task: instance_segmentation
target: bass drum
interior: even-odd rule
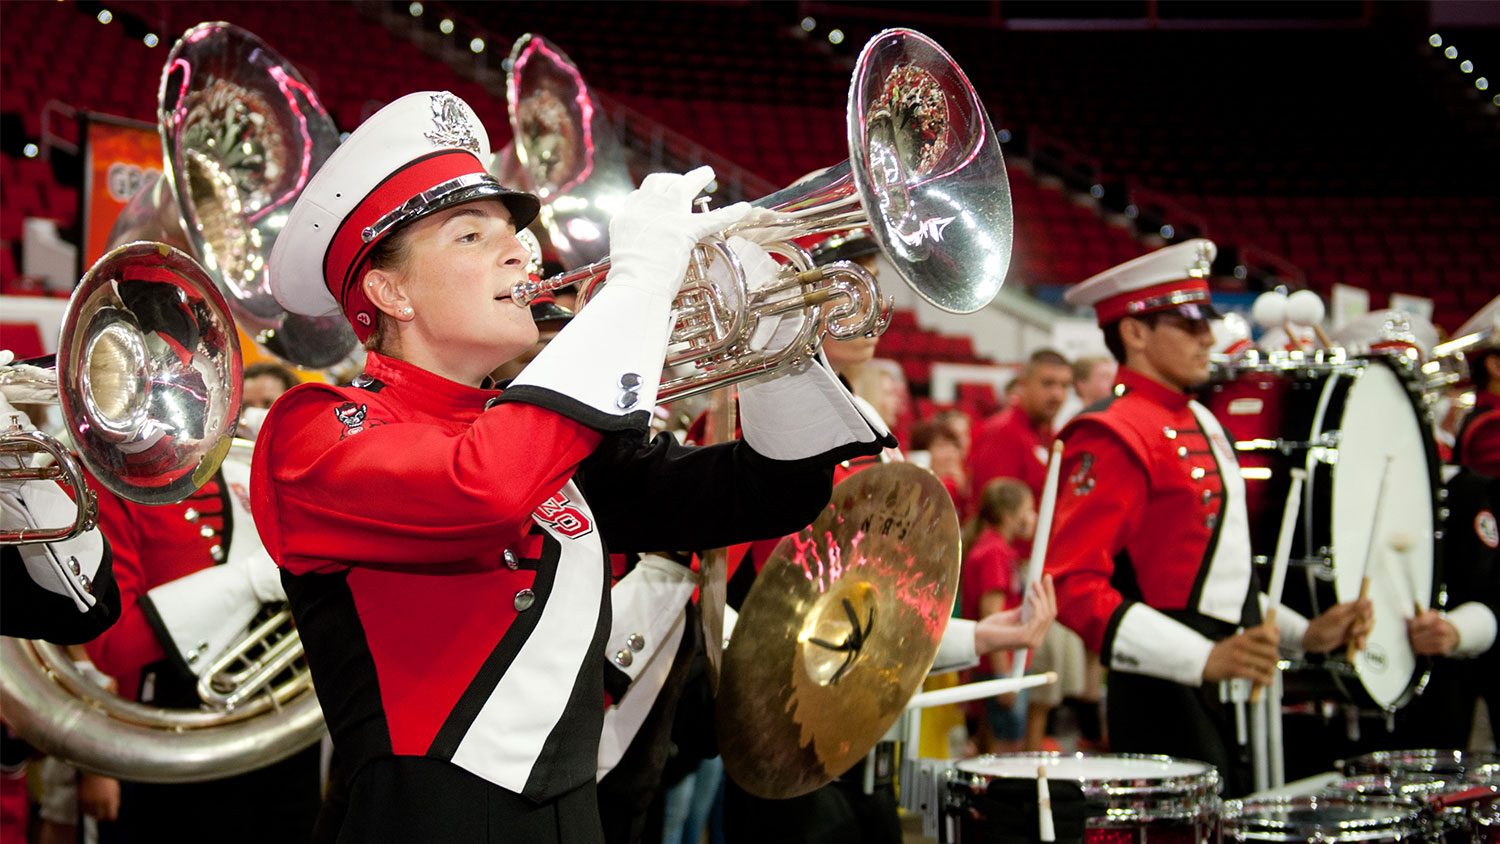
[[[1404,706],[1424,685],[1429,668],[1410,648],[1405,625],[1416,609],[1437,606],[1440,588],[1438,511],[1439,461],[1419,383],[1407,370],[1382,357],[1312,359],[1296,353],[1218,369],[1203,398],[1233,439],[1246,485],[1252,549],[1263,583],[1267,582],[1292,468],[1304,468],[1308,475],[1282,602],[1309,617],[1360,595],[1362,578],[1368,576],[1375,621],[1366,648],[1350,663],[1341,651],[1325,656],[1312,656],[1286,678],[1291,698],[1339,696],[1362,707],[1390,712]]]

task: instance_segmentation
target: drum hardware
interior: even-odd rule
[[[903,785],[898,795],[901,808],[923,817],[923,834],[936,839],[941,818],[942,790],[952,760],[922,758],[915,755],[920,743],[920,709],[981,699],[1057,682],[1058,676],[1053,671],[1042,674],[981,681],[938,690],[918,693],[909,702],[898,726],[898,732],[903,738],[900,746],[905,752],[902,759],[900,781]]]
[[[833,491],[832,499],[812,525],[782,540],[758,576],[741,610],[736,631],[726,652],[717,705],[717,735],[727,774],[750,793],[773,799],[803,795],[833,780],[857,763],[903,712],[932,663],[956,592],[959,558],[958,520],[950,497],[932,474],[905,462],[874,466],[844,479]]]
[[[1039,767],[1044,770],[1058,823],[1082,821],[1084,842],[1158,842],[1202,844],[1216,840],[1218,794],[1221,784],[1217,771],[1206,763],[1164,756],[1041,752],[990,755],[957,761],[945,774],[941,841],[959,844],[1027,838],[1035,835],[1024,819],[1036,816],[1035,787]]]
[[[1312,659],[1286,679],[1291,698],[1329,694],[1384,713],[1406,704],[1429,667],[1411,651],[1404,627],[1414,595],[1421,606],[1434,606],[1440,590],[1436,447],[1422,407],[1407,386],[1407,374],[1381,357],[1350,358],[1344,361],[1293,365],[1290,356],[1277,354],[1261,365],[1220,368],[1204,398],[1235,442],[1337,443],[1336,459],[1334,450],[1237,450],[1245,477],[1252,555],[1269,556],[1290,468],[1305,468],[1309,474],[1291,562],[1308,574],[1288,582],[1286,603],[1311,618],[1336,603],[1357,598],[1363,561],[1352,559],[1351,549],[1384,540],[1398,533],[1417,538],[1406,553],[1395,555],[1382,564],[1407,567],[1407,577],[1374,578],[1375,622],[1369,649],[1355,660],[1356,679],[1341,670],[1319,671],[1309,667],[1344,662],[1336,658]],[[1385,454],[1393,454],[1387,506],[1376,526],[1372,504]]]
[[[950,313],[973,313],[988,304],[1000,289],[1011,254],[1012,209],[1003,160],[988,115],[963,72],[935,42],[912,30],[894,29],[879,33],[862,50],[851,81],[847,128],[849,159],[757,201],[749,218],[700,243],[676,302],[679,319],[672,334],[669,363],[694,363],[697,374],[662,383],[658,396],[663,402],[724,386],[809,359],[826,332],[842,338],[883,333],[891,306],[870,274],[854,263],[817,268],[794,238],[868,228],[897,273],[921,298]],[[736,235],[756,240],[788,263],[770,286],[751,291],[743,272],[734,272],[730,284],[716,283],[704,269],[722,261],[733,271],[730,249],[713,247]],[[550,278],[518,285],[512,299],[522,306],[541,293],[579,284],[581,303],[607,278],[607,260]],[[795,310],[804,311],[809,328],[781,350],[756,352],[749,343],[760,320]]]
[[[1250,798],[1224,801],[1222,817],[1223,841],[1229,842],[1415,842],[1423,830],[1419,806],[1406,800],[1383,798],[1355,798],[1344,796],[1299,796],[1272,798]]]

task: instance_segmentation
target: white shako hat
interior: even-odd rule
[[[406,95],[385,106],[356,129],[323,164],[299,197],[272,249],[269,262],[269,283],[276,300],[289,312],[318,317],[342,311],[362,341],[373,331],[379,313],[366,297],[360,284],[374,246],[404,225],[455,204],[494,197],[507,207],[518,230],[529,224],[538,214],[539,202],[534,195],[502,186],[483,166],[491,154],[486,130],[470,106],[450,92],[427,91]]]
[[[1218,319],[1222,317],[1211,303],[1208,281],[1211,265],[1217,253],[1215,243],[1198,237],[1143,255],[1100,273],[1069,288],[1065,294],[1066,301],[1075,306],[1093,306],[1102,327],[1128,316],[1141,316],[1155,312],[1177,311],[1192,319]]]

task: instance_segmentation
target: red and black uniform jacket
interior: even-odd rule
[[[162,505],[146,505],[122,499],[110,493],[91,477],[89,487],[97,492],[99,528],[112,549],[114,577],[120,590],[120,620],[84,648],[95,665],[116,680],[119,694],[127,698],[170,706],[198,706],[194,672],[170,644],[172,640],[150,602],[148,590],[225,561],[235,526],[226,488],[219,473],[182,502]]]
[[[1471,601],[1482,603],[1500,618],[1500,526],[1497,522],[1497,513],[1500,509],[1500,395],[1480,393],[1475,407],[1465,418],[1456,437],[1452,461],[1463,468],[1445,484],[1446,490],[1442,573],[1445,584],[1446,609]],[[1490,653],[1497,653],[1492,644]]]
[[[1228,437],[1209,411],[1182,393],[1122,367],[1119,379],[1125,393],[1074,418],[1061,434],[1065,449],[1045,568],[1055,577],[1060,621],[1077,632],[1111,669],[1156,676],[1197,687],[1212,643],[1240,626],[1258,623],[1260,615],[1254,596],[1243,482]]]
[[[360,765],[384,755],[421,756],[449,762],[507,790],[541,801],[593,781],[604,706],[610,575],[607,552],[708,547],[790,532],[811,521],[829,498],[831,455],[793,463],[772,462],[739,443],[693,450],[663,435],[648,441],[642,428],[603,433],[570,415],[606,428],[594,413],[535,387],[509,395],[455,383],[401,361],[371,353],[365,374],[347,389],[305,383],[277,399],[257,443],[251,491],[255,520],[269,554],[278,562],[330,731],[353,777]]]

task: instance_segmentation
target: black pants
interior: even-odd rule
[[[891,786],[877,786],[872,794],[864,794],[861,783],[851,777],[837,780],[806,795],[784,800],[770,800],[750,795],[726,777],[725,784],[724,827],[727,840],[733,844],[900,844],[902,838],[895,794]],[[863,772],[863,762],[855,770]]]
[[[121,814],[108,840],[133,844],[163,844],[207,841],[254,844],[274,841],[301,844],[310,840],[320,804],[319,747],[315,745],[280,762],[242,775],[207,782],[172,784],[121,782]]]
[[[1219,701],[1217,684],[1192,688],[1175,682],[1112,670],[1108,680],[1107,712],[1111,751],[1122,753],[1160,754],[1205,762],[1216,767],[1223,782],[1225,797],[1243,796],[1251,791],[1252,785],[1246,751],[1236,743],[1233,707]]]
[[[341,844],[366,844],[373,842],[442,842],[446,844],[477,844],[496,842],[535,844],[603,844],[595,784],[591,782],[547,802],[539,804],[486,781],[450,763],[422,757],[387,756],[364,765],[352,778],[345,816],[337,840]]]

